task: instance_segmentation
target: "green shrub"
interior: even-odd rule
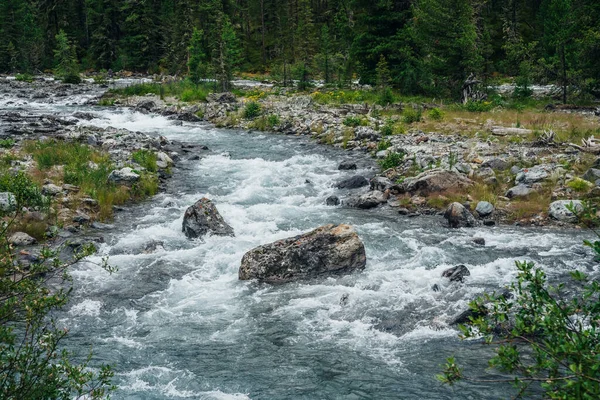
[[[15,142],[14,140],[9,138],[10,139],[0,139],[0,147],[3,148],[11,148],[14,146]]]
[[[23,172],[20,172],[15,175],[8,173],[0,174],[0,192],[10,192],[15,196],[16,208],[18,211],[23,207],[38,207],[42,209],[46,209],[50,206],[50,201],[47,197],[42,195],[40,188]]]
[[[381,126],[380,130],[380,134],[383,136],[389,136],[394,134],[394,129],[393,122],[389,120],[385,122],[385,124]]]
[[[33,82],[34,78],[32,75],[26,73],[16,74],[15,79],[18,81],[29,82],[29,83]]]
[[[62,80],[64,83],[73,84],[80,84],[82,81],[80,76],[76,74],[71,74],[63,77]]]
[[[275,114],[272,114],[268,116],[267,121],[268,125],[272,128],[276,126],[280,125],[281,121],[279,116]]]
[[[390,168],[394,168],[401,165],[403,161],[404,157],[404,153],[389,152],[384,159],[380,160],[379,163],[382,169],[386,170]]]
[[[592,183],[580,178],[575,178],[567,183],[567,186],[576,191],[577,192],[586,192],[592,188],[593,184]]]
[[[381,105],[382,106],[386,106],[394,103],[395,99],[392,90],[388,87],[384,89],[378,94],[377,100],[377,104]]]
[[[261,105],[258,103],[254,101],[249,101],[245,106],[243,112],[243,117],[246,119],[253,119],[259,116],[261,112]]]
[[[473,112],[486,112],[490,111],[494,108],[494,104],[492,102],[482,101],[471,101],[471,100],[462,106],[466,111]]]
[[[361,120],[359,117],[353,116],[349,116],[343,120],[343,124],[346,126],[352,127],[356,127],[361,125]]]
[[[409,124],[416,122],[420,122],[422,118],[422,112],[420,108],[419,109],[407,108],[403,113],[403,119],[402,119],[404,123]]]
[[[444,114],[440,109],[436,107],[437,108],[432,108],[428,113],[428,117],[432,120],[436,121],[440,121],[443,119],[444,115]]]
[[[378,144],[377,150],[379,151],[386,150],[392,146],[391,142],[387,140],[381,140]]]
[[[132,153],[132,159],[138,164],[143,167],[147,170],[151,172],[155,172],[158,170],[157,165],[157,155],[153,152],[145,149],[141,149]]]

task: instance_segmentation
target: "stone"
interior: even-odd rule
[[[356,208],[365,209],[369,209],[374,208],[382,204],[386,203],[389,196],[382,192],[377,190],[375,190],[359,196],[358,198],[349,201],[349,205]]]
[[[163,241],[155,240],[151,240],[151,241],[145,244],[144,246],[143,253],[148,254],[161,250],[164,250],[164,243]]]
[[[359,175],[357,175],[341,181],[336,184],[337,189],[353,189],[362,187],[367,186],[369,185],[369,181],[364,177]]]
[[[480,178],[483,179],[495,178],[497,176],[496,175],[493,169],[489,167],[483,167],[476,170],[475,175]]]
[[[9,212],[13,211],[16,207],[16,199],[13,193],[9,192],[0,192],[0,212]]]
[[[134,172],[132,168],[126,167],[119,170],[114,170],[110,173],[108,177],[108,181],[118,184],[132,184],[140,180],[140,175]]]
[[[510,166],[508,162],[502,159],[498,158],[493,158],[484,162],[481,166],[490,168],[494,170],[499,170],[503,171],[509,169]]]
[[[91,221],[91,217],[88,215],[82,212],[77,212],[77,214],[72,218],[73,222],[83,224],[89,223]]]
[[[331,196],[329,196],[326,200],[326,205],[331,206],[336,206],[340,204],[340,200],[337,196],[333,195]]]
[[[62,193],[63,189],[62,187],[50,183],[50,184],[43,185],[42,189],[42,193],[46,195],[53,196],[55,196],[61,193]]]
[[[109,230],[114,229],[114,225],[110,224],[107,224],[95,221],[90,225],[93,229],[104,230]]]
[[[199,238],[204,236],[209,233],[214,235],[225,236],[234,236],[234,232],[232,227],[226,223],[212,202],[206,198],[202,198],[193,205],[188,208],[185,213],[183,219],[182,230],[188,238]]]
[[[356,170],[357,168],[357,164],[351,161],[345,161],[341,163],[340,163],[338,167],[338,170]]]
[[[465,276],[470,276],[470,272],[465,265],[459,265],[448,269],[442,272],[442,277],[446,277],[452,282],[463,282]]]
[[[457,202],[453,202],[453,203],[449,205],[444,214],[444,217],[447,221],[449,226],[453,228],[466,227],[473,227],[478,225],[477,221],[470,211],[466,209],[463,205]]]
[[[493,226],[495,225],[495,221],[493,220],[486,220],[483,222],[484,226]]]
[[[473,239],[472,237],[472,242],[478,245],[485,246],[485,239],[481,237],[474,237]]]
[[[494,210],[494,206],[490,203],[486,201],[479,201],[476,206],[475,210],[480,217],[486,217],[492,214]]]
[[[174,162],[171,157],[169,157],[166,153],[162,152],[158,152],[157,155],[157,166],[160,168],[165,169],[174,164]]]
[[[452,190],[463,189],[472,185],[472,181],[464,175],[458,172],[438,169],[434,169],[422,173],[412,178],[406,178],[401,186],[403,191],[424,196],[426,196],[432,193],[437,193],[452,189]]]
[[[522,168],[517,174],[515,180],[515,184],[517,185],[521,183],[524,184],[530,184],[542,181],[549,177],[553,170],[552,166],[546,164],[542,164],[529,168]]]
[[[531,188],[523,184],[519,184],[519,185],[513,187],[508,190],[505,194],[506,197],[510,199],[517,197],[524,197],[534,192],[535,191]]]
[[[362,126],[355,128],[355,136],[356,140],[367,140],[377,142],[381,139],[381,135],[371,128]]]
[[[377,176],[370,180],[370,186],[371,190],[375,190],[384,191],[391,189],[395,186],[396,186],[391,180],[385,177]]]
[[[586,171],[586,173],[581,177],[584,179],[595,184],[600,178],[600,169],[595,168],[591,168]]]
[[[566,207],[572,204],[576,212],[582,212],[584,209],[582,202],[579,200],[559,200],[551,203],[549,207],[549,215],[550,217],[560,221],[571,222],[577,222],[577,216],[569,210]]]
[[[13,245],[18,246],[26,246],[35,244],[37,242],[35,238],[32,237],[26,233],[22,232],[17,232],[15,233],[9,237],[8,242]]]
[[[332,224],[323,226],[304,234],[260,246],[248,252],[243,256],[239,272],[239,280],[256,279],[260,281],[274,283],[325,276],[344,274],[364,269],[366,264],[366,258],[365,247],[352,226],[343,224],[337,225]]]
[[[398,212],[399,215],[405,215],[405,216],[409,214],[411,212],[406,208],[399,208],[397,212]]]

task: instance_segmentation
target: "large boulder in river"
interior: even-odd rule
[[[418,194],[422,196],[426,196],[433,193],[443,192],[449,190],[459,190],[470,186],[474,183],[464,175],[458,172],[438,169],[434,169],[422,173],[412,178],[407,178],[403,183],[402,187],[403,191],[413,194]]]
[[[363,176],[357,175],[343,180],[337,183],[336,186],[339,189],[353,189],[362,187],[367,186],[369,185],[369,181]]]
[[[449,226],[453,228],[466,227],[473,227],[478,225],[477,221],[470,211],[466,209],[463,205],[457,202],[453,202],[455,203],[450,204],[444,213],[444,217],[447,221]]]
[[[308,233],[260,246],[246,253],[242,259],[239,274],[239,280],[257,279],[261,281],[275,283],[327,275],[347,273],[365,268],[366,262],[366,255],[364,246],[353,227],[344,224],[338,225],[329,224],[318,228]]]
[[[182,226],[182,230],[188,238],[198,238],[210,233],[214,235],[227,236],[233,236],[234,232],[232,227],[226,223],[212,202],[206,198],[202,198],[193,205],[188,208],[185,213]]]

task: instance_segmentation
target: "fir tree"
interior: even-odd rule
[[[55,67],[54,71],[57,76],[65,82],[70,83],[80,83],[81,80],[79,76],[79,65],[75,51],[75,47],[71,45],[66,33],[61,29],[56,36],[56,47],[54,51],[55,61]]]
[[[202,79],[206,77],[207,71],[205,61],[206,56],[203,50],[202,38],[203,36],[203,31],[194,28],[188,49],[189,55],[188,65],[190,80],[196,85],[200,83]]]

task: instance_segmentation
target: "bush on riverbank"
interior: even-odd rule
[[[214,83],[204,82],[197,85],[188,80],[181,80],[172,82],[162,83],[155,82],[149,83],[134,84],[123,88],[111,89],[110,93],[123,96],[143,96],[147,94],[154,94],[160,96],[162,100],[167,97],[174,97],[184,102],[202,101],[206,101],[208,94],[214,91]]]

